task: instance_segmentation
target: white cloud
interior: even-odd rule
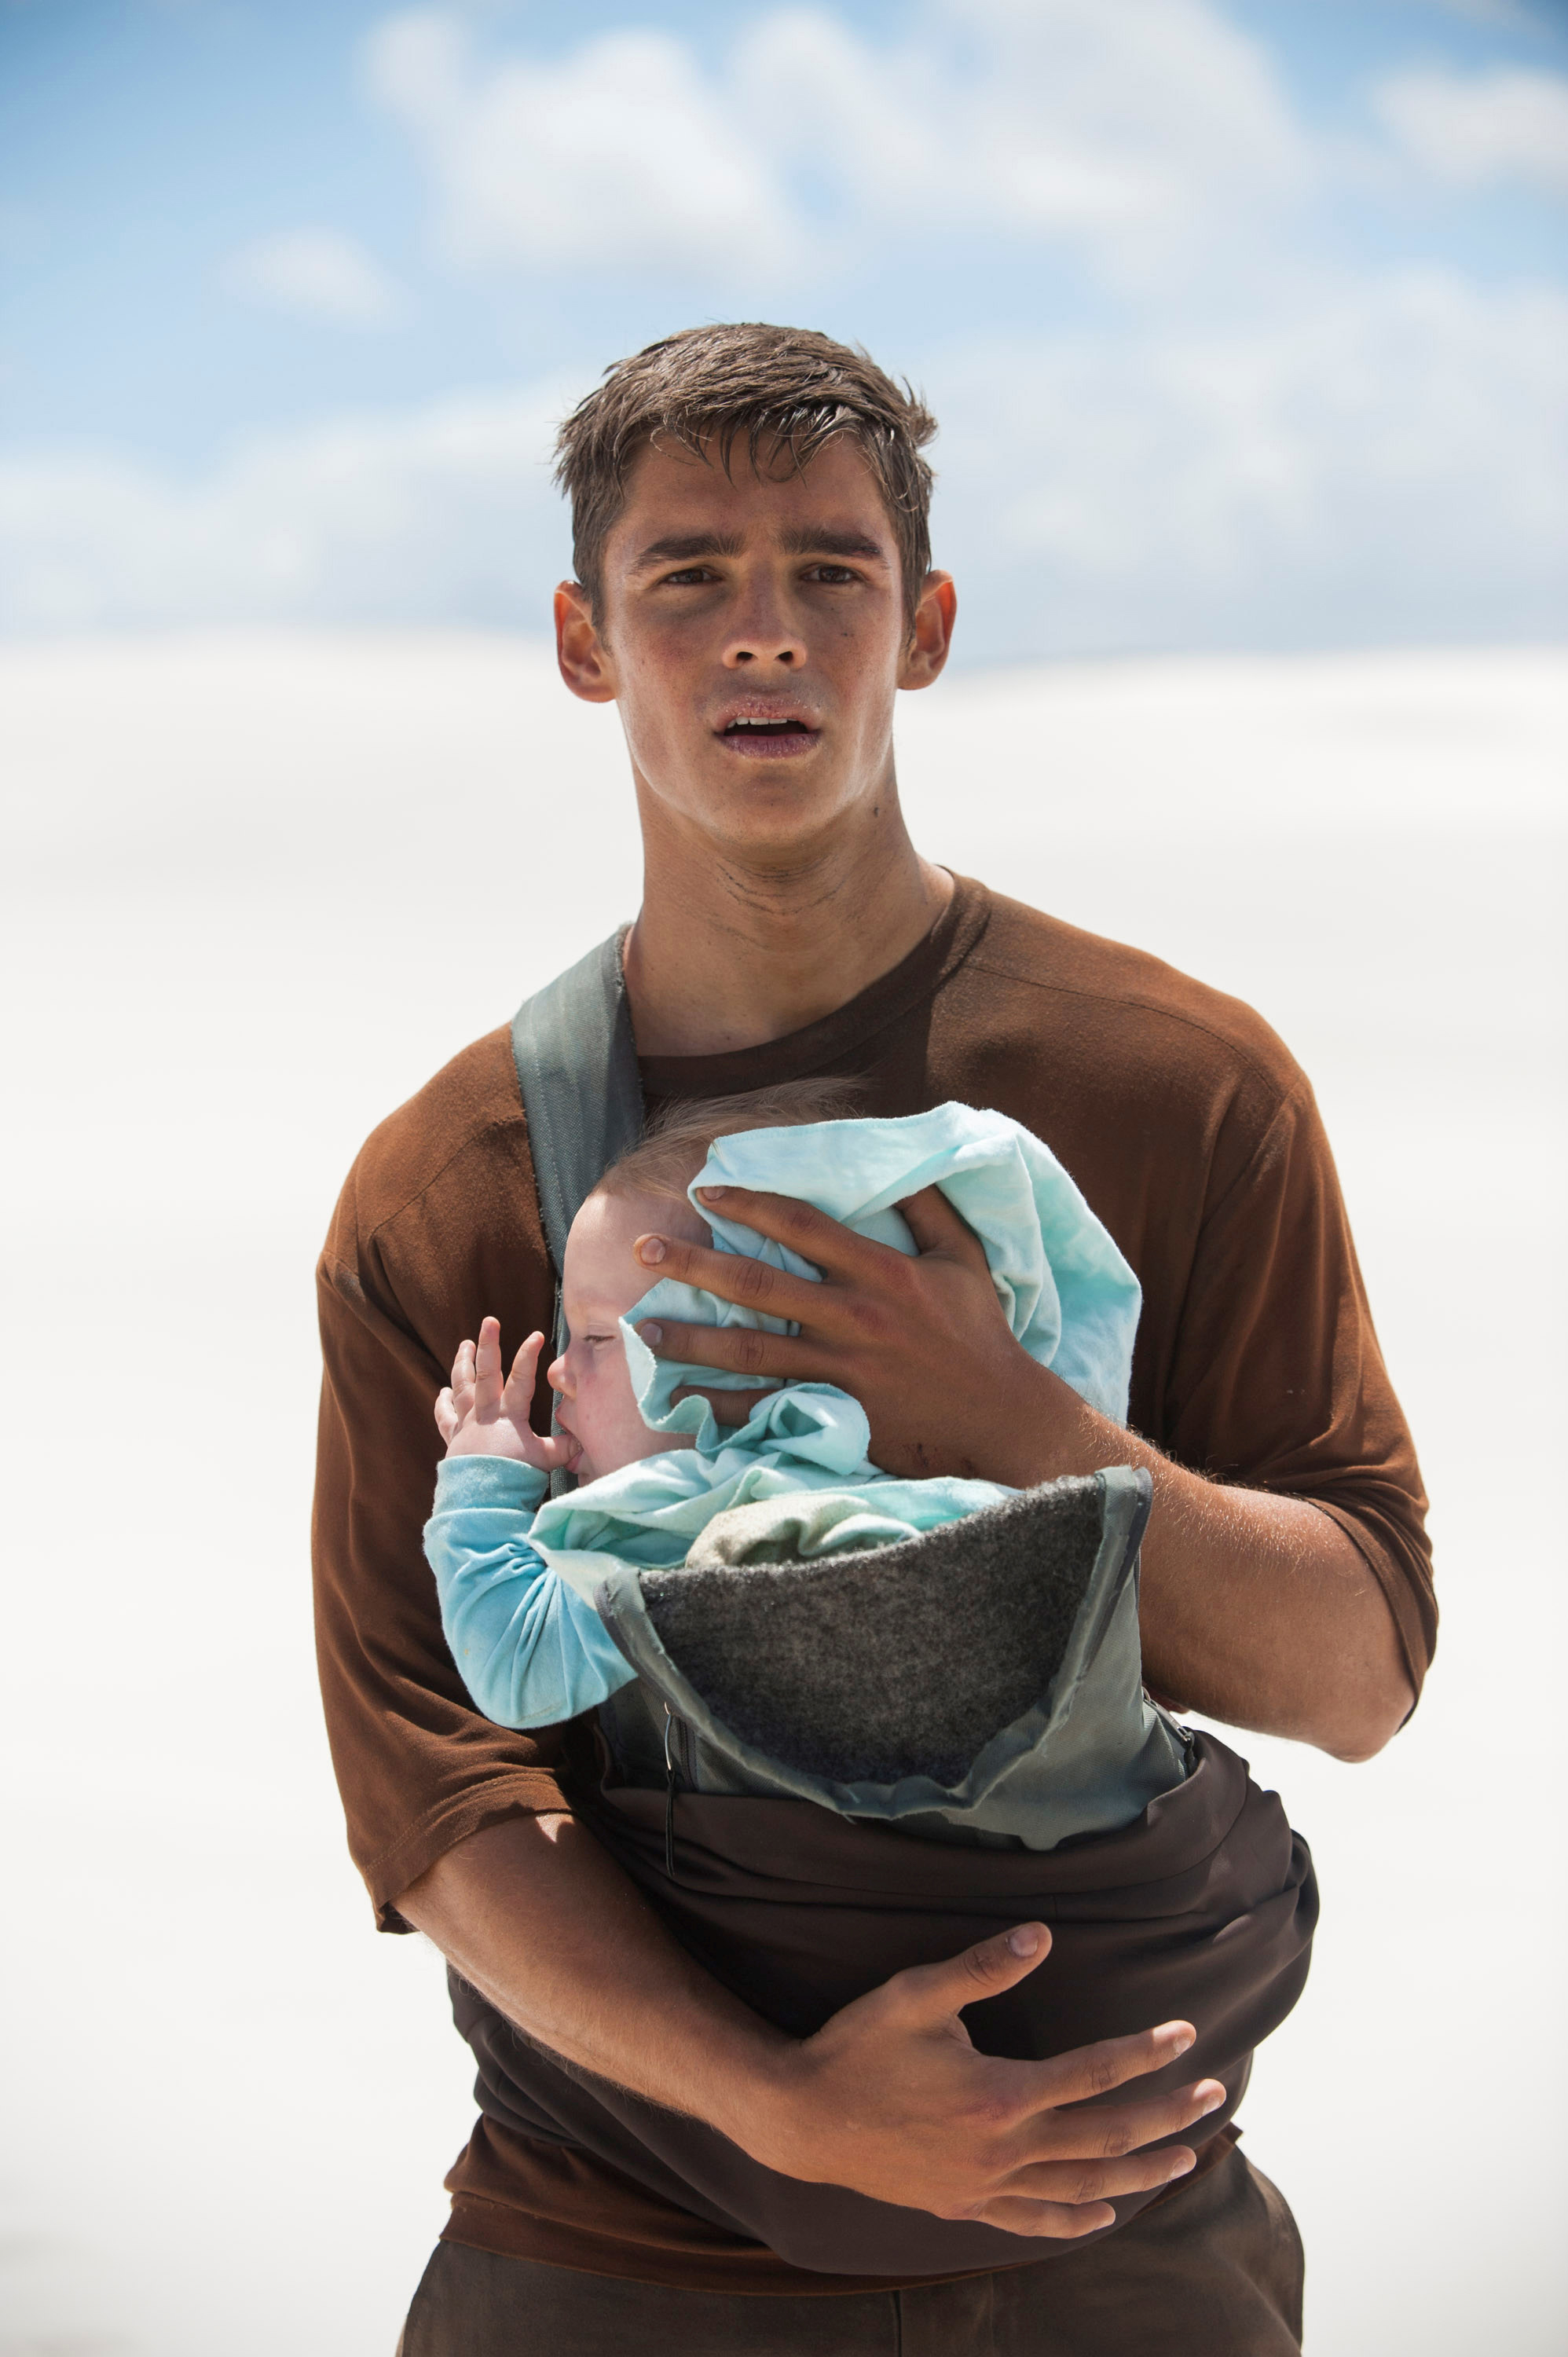
[[[367,70],[372,93],[411,131],[437,190],[442,238],[453,256],[465,263],[517,263],[574,270],[607,264],[674,267],[774,255],[793,237],[765,145],[755,136],[756,114],[726,109],[683,43],[663,33],[624,33],[595,39],[559,62],[516,58],[486,71],[476,66],[457,21],[435,11],[392,17],[375,31],[367,46]]]
[[[1148,330],[1118,341],[1085,337],[993,345],[956,359],[929,387],[949,425],[941,444],[943,550],[970,583],[969,620],[1007,653],[1024,651],[1023,630],[1047,649],[1195,644],[1289,645],[1560,634],[1568,617],[1568,296],[1551,289],[1479,292],[1451,274],[1426,272],[1338,289],[1283,317],[1221,329]]]
[[[220,264],[220,282],[228,294],[294,315],[322,319],[354,329],[378,328],[393,323],[405,309],[402,289],[356,239],[328,227],[308,227],[260,238],[237,249]]]
[[[869,41],[826,10],[786,7],[760,16],[726,53],[707,59],[669,33],[609,35],[550,61],[520,54],[481,64],[456,16],[430,9],[387,19],[369,39],[365,59],[371,92],[411,132],[434,187],[444,248],[460,263],[575,271],[587,264],[701,269],[768,285],[864,259],[892,224],[926,240],[979,230],[1009,239],[1075,241],[1122,274],[1145,275],[1203,237],[1225,234],[1305,187],[1312,156],[1264,51],[1205,0],[929,0],[900,42]]]
[[[39,457],[0,463],[0,627],[64,630],[186,621],[485,619],[537,619],[543,594],[569,562],[565,530],[548,473],[553,425],[570,397],[557,385],[521,392],[452,396],[397,415],[351,417],[252,441],[201,481],[186,485],[117,457]]]
[[[1436,179],[1464,189],[1512,179],[1536,187],[1551,197],[1568,196],[1568,78],[1548,72],[1514,69],[1498,69],[1470,77],[1435,70],[1414,71],[1387,79],[1374,95],[1377,111],[1391,135],[1408,157]]]

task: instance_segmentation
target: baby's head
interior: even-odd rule
[[[570,1344],[550,1368],[548,1379],[562,1399],[556,1421],[581,1450],[573,1470],[586,1481],[669,1448],[691,1445],[690,1437],[656,1433],[643,1421],[637,1404],[618,1322],[658,1278],[636,1255],[637,1240],[650,1232],[706,1247],[712,1244],[711,1230],[693,1210],[686,1192],[718,1137],[755,1129],[792,1126],[849,1117],[864,1109],[864,1089],[853,1080],[814,1080],[785,1084],[728,1099],[680,1103],[656,1116],[644,1138],[607,1171],[575,1216],[564,1258],[563,1296]]]

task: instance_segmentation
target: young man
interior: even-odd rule
[[[1144,1289],[1129,1432],[1097,1415],[1015,1343],[961,1225],[939,1196],[910,1207],[922,1256],[911,1263],[782,1198],[726,1205],[827,1272],[798,1337],[725,1329],[751,1371],[831,1379],[864,1402],[882,1467],[1026,1484],[1129,1460],[1150,1469],[1155,1505],[1144,1554],[1143,1634],[1149,1683],[1177,1705],[1365,1759],[1412,1709],[1435,1635],[1419,1471],[1379,1355],[1326,1146],[1305,1080],[1255,1015],[1144,956],[1079,932],[921,860],[901,820],[891,743],[896,692],[931,684],[950,649],[955,590],[929,563],[929,416],[863,357],[814,334],[737,326],[691,331],[622,363],[563,429],[562,477],[573,500],[577,578],[555,596],[561,673],[574,694],[619,706],[643,833],[646,890],[623,960],[645,1098],[712,1097],[811,1074],[854,1073],[889,1114],[956,1098],[1013,1114],[1051,1145],[1133,1265]],[[521,1737],[476,1717],[446,1649],[420,1543],[438,1448],[430,1406],[458,1341],[489,1309],[514,1337],[550,1325],[553,1288],[508,1031],[471,1046],[371,1136],[341,1198],[320,1270],[326,1372],[316,1534],[322,1684],[353,1847],[385,1928],[424,1930],[448,1955],[482,2068],[509,2025],[592,2081],[709,2125],[765,2169],[1017,2236],[1018,2264],[950,2279],[861,2280],[788,2266],[699,2190],[626,2171],[492,2100],[450,2178],[454,2215],[410,2312],[406,2357],[619,2348],[630,2333],[649,2351],[1043,2352],[1141,2349],[1177,2319],[1210,2357],[1271,2357],[1299,2346],[1300,2253],[1287,2210],[1230,2140],[1172,2145],[1218,2098],[1211,2082],[1171,2088],[1189,2029],[1178,2023],[1041,2063],[1004,2062],[968,2045],[960,2008],[1051,1965],[1045,1927],[1029,1923],[885,1983],[804,2037],[787,2036],[697,1964],[573,1810],[594,1773],[584,1726]],[[643,1266],[725,1293],[739,1267],[681,1239],[639,1238]],[[712,1362],[722,1337],[649,1334],[667,1358]],[[1112,2198],[1161,2193],[1108,2236]]]

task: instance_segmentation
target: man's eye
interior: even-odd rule
[[[663,577],[664,586],[699,586],[716,578],[709,567],[699,565],[693,565],[680,569]]]
[[[822,564],[810,568],[810,577],[834,586],[854,582],[858,577],[853,569],[847,566],[830,564]]]

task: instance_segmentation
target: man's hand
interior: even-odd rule
[[[1202,2080],[1176,2093],[1084,2109],[1083,2103],[1173,2062],[1194,2042],[1192,2026],[1181,2021],[1035,2063],[978,2055],[961,2021],[961,2008],[1010,1987],[1043,1962],[1051,1942],[1044,1925],[1028,1924],[991,1939],[940,1964],[908,1969],[833,2016],[820,2032],[787,2051],[781,2072],[783,2132],[763,2106],[742,2141],[754,2157],[792,2176],[847,2186],[873,2198],[1036,2237],[1073,2238],[1114,2223],[1112,2198],[1160,2188],[1194,2167],[1194,2148],[1181,2144],[1141,2149],[1190,2126],[1225,2101],[1219,2082]]]
[[[667,1361],[717,1366],[775,1380],[832,1382],[861,1402],[871,1424],[871,1458],[886,1473],[917,1477],[953,1474],[1025,1483],[1044,1478],[1040,1448],[1051,1380],[1013,1338],[978,1238],[934,1186],[898,1204],[919,1250],[916,1259],[858,1234],[794,1198],[728,1188],[699,1190],[711,1209],[789,1247],[823,1272],[821,1284],[770,1268],[764,1263],[653,1234],[638,1239],[635,1249],[642,1266],[799,1326],[797,1336],[660,1320],[642,1323],[641,1337]],[[742,1422],[756,1405],[751,1392],[706,1391],[720,1423]]]
[[[574,1464],[581,1451],[570,1440],[535,1435],[530,1422],[536,1364],[544,1340],[537,1330],[522,1343],[503,1384],[499,1321],[489,1316],[481,1323],[478,1340],[464,1340],[454,1357],[450,1384],[438,1394],[433,1412],[448,1456],[484,1454],[505,1456],[545,1472]]]
[[[789,1246],[823,1273],[820,1285],[752,1260],[648,1234],[633,1246],[642,1266],[798,1325],[795,1336],[666,1321],[643,1322],[642,1336],[665,1361],[721,1366],[776,1382],[827,1380],[859,1400],[868,1417],[872,1462],[896,1476],[974,1476],[1019,1488],[1124,1463],[1146,1468],[1154,1480],[1155,1510],[1144,1548],[1140,1613],[1145,1679],[1160,1693],[1220,1721],[1311,1742],[1348,1760],[1371,1757],[1400,1727],[1414,1697],[1394,1620],[1371,1564],[1347,1530],[1310,1499],[1205,1479],[1093,1409],[1013,1339],[977,1239],[938,1189],[925,1189],[899,1205],[919,1248],[916,1259],[857,1235],[813,1207],[780,1195],[725,1188],[702,1191],[715,1211]],[[755,1405],[755,1392],[705,1392],[721,1424],[743,1420]]]
[[[981,2055],[971,2044],[960,2009],[1010,1988],[1047,1959],[1051,1935],[1041,1923],[1025,1923],[938,1964],[907,1969],[832,2016],[814,2036],[800,2041],[763,2020],[682,1948],[593,1835],[574,1818],[509,1818],[459,1842],[398,1900],[400,1912],[437,1944],[462,1975],[529,2037],[558,2057],[662,2107],[708,2122],[763,2165],[808,2181],[834,2183],[898,2205],[1046,2238],[1076,2237],[1112,2222],[1108,2198],[1162,2186],[1194,2166],[1191,2146],[1144,2147],[1181,2133],[1224,2101],[1220,2083],[1209,2078],[1171,2093],[1085,2104],[1175,2061],[1194,2041],[1185,2021],[1032,2063]]]

